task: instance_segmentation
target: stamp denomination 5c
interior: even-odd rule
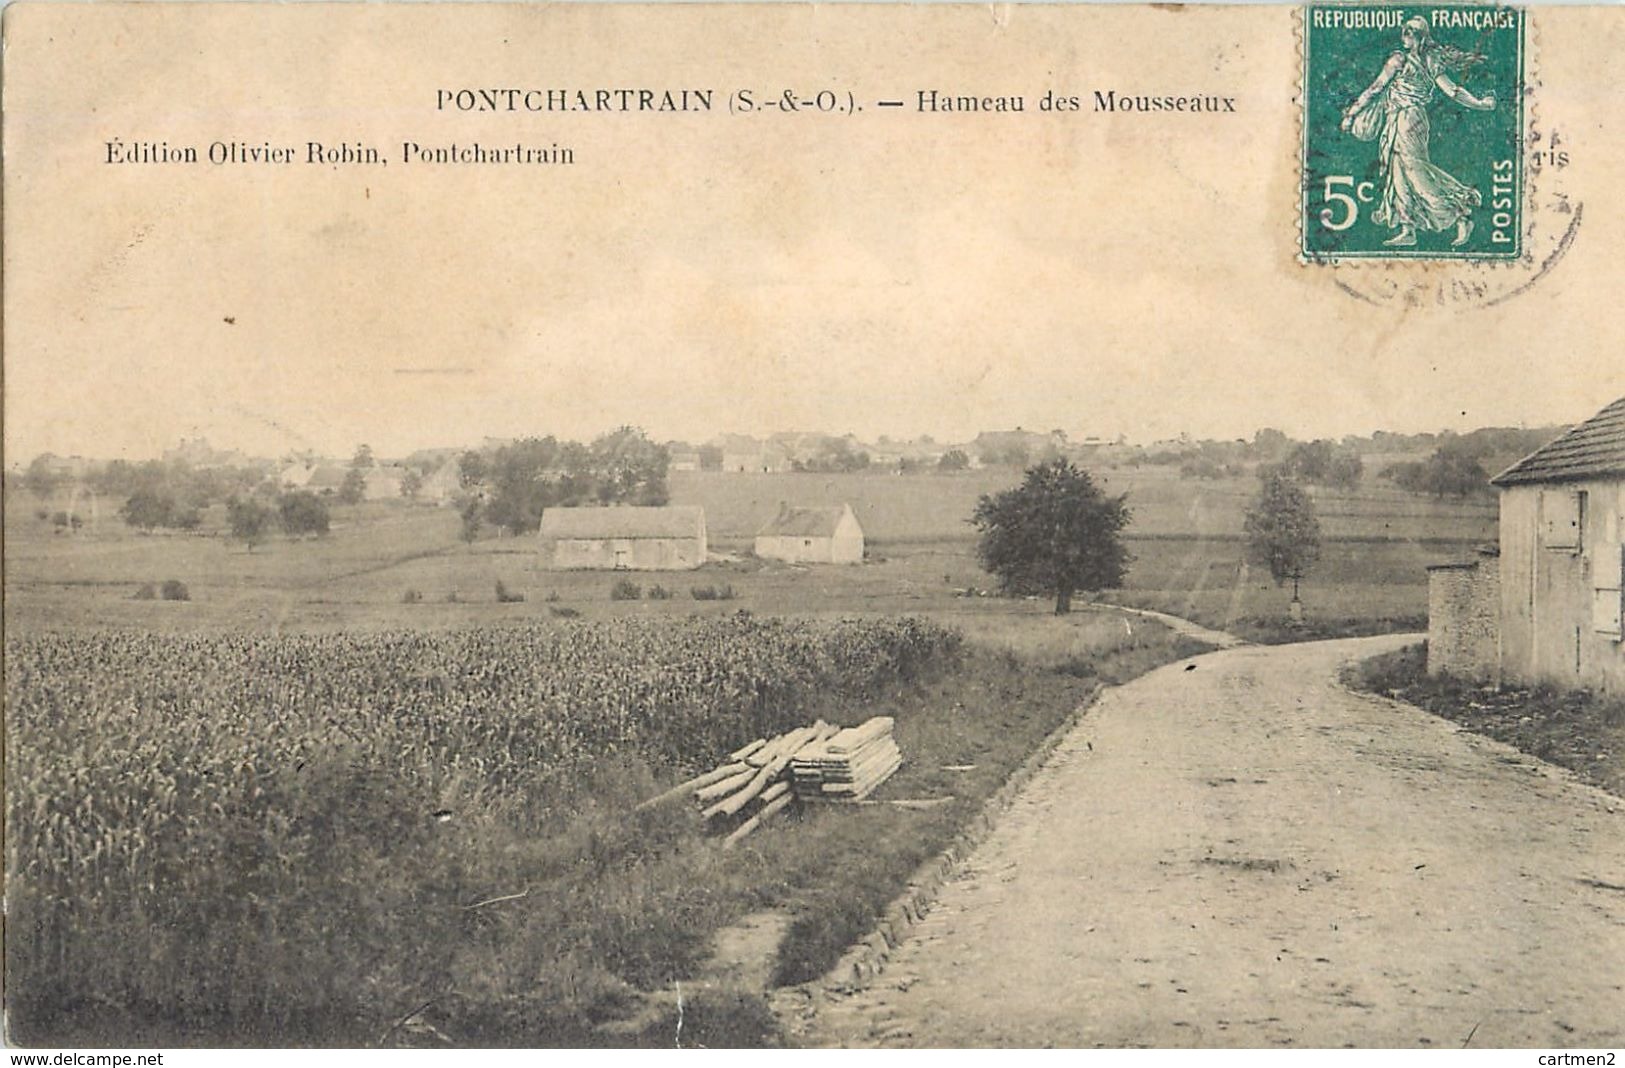
[[[1338,5],[1311,6],[1304,12],[1301,189],[1301,255],[1312,262],[1355,258],[1511,260],[1523,255],[1524,11],[1483,5]]]

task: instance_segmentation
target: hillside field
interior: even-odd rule
[[[705,506],[713,549],[730,557],[697,571],[634,575],[640,587],[662,586],[672,600],[610,601],[611,575],[599,572],[548,572],[537,568],[533,539],[484,535],[472,545],[461,542],[456,511],[383,502],[335,508],[330,536],[297,542],[278,536],[251,551],[226,537],[220,508],[211,509],[200,532],[141,534],[124,526],[103,506],[101,520],[74,534],[55,533],[32,499],[13,495],[6,510],[5,586],[8,630],[123,625],[164,630],[440,629],[579,613],[586,618],[750,612],[812,615],[921,613],[950,622],[1034,611],[1036,607],[956,594],[994,586],[974,560],[974,532],[967,521],[979,496],[1014,485],[1020,473],[989,468],[949,475],[674,473],[672,502]],[[1098,472],[1108,490],[1127,493],[1134,517],[1127,534],[1134,557],[1126,589],[1107,598],[1191,616],[1212,626],[1284,611],[1289,594],[1242,564],[1241,518],[1256,485],[1251,479],[1188,480],[1163,467]],[[1354,493],[1317,493],[1325,544],[1320,565],[1303,587],[1310,617],[1378,619],[1413,618],[1426,610],[1426,564],[1458,558],[1495,534],[1494,501],[1437,501],[1368,483]],[[869,561],[858,568],[759,565],[748,557],[752,534],[780,503],[851,504],[867,532]],[[170,579],[185,583],[192,599],[183,603],[133,599],[142,585]],[[691,589],[728,586],[732,599],[697,602]],[[497,604],[496,582],[526,600]]]
[[[712,540],[746,547],[757,529],[774,515],[780,501],[802,505],[851,504],[871,544],[969,539],[974,533],[968,522],[979,497],[1018,485],[1021,472],[1000,467],[948,474],[743,474],[676,471],[671,477],[672,503],[705,506]],[[1126,493],[1133,515],[1131,536],[1239,536],[1244,512],[1258,488],[1254,477],[1205,480],[1183,478],[1170,467],[1092,469],[1096,481],[1109,493]],[[1405,540],[1481,540],[1494,536],[1494,499],[1438,500],[1406,492],[1369,478],[1354,492],[1314,490],[1324,534],[1329,538],[1375,537]]]
[[[198,533],[137,533],[108,515],[77,533],[55,533],[29,500],[13,497],[6,508],[6,617],[10,629],[98,626],[285,631],[339,627],[440,629],[578,611],[589,618],[630,614],[684,614],[747,610],[777,614],[924,613],[951,619],[1015,610],[954,593],[994,585],[976,563],[968,517],[979,497],[1017,483],[1014,470],[982,470],[946,475],[732,475],[674,472],[673,503],[704,505],[713,549],[735,557],[692,572],[634,575],[639,585],[669,589],[671,600],[610,601],[608,574],[538,570],[532,538],[484,535],[469,546],[459,539],[456,510],[388,503],[334,508],[332,535],[302,542],[276,536],[252,552],[227,537],[216,508]],[[1127,535],[1135,558],[1126,587],[1110,599],[1191,616],[1214,626],[1284,610],[1288,594],[1242,563],[1241,518],[1255,487],[1252,480],[1185,481],[1163,467],[1097,473],[1109,490],[1127,494],[1134,517]],[[1324,540],[1323,559],[1304,587],[1307,611],[1329,618],[1396,618],[1421,614],[1427,604],[1427,563],[1455,559],[1496,534],[1493,501],[1437,501],[1382,486],[1363,486],[1358,493],[1316,495]],[[851,503],[868,537],[869,562],[860,567],[759,566],[747,556],[752,534],[783,500],[807,505]],[[184,581],[192,601],[132,600],[139,587],[169,579]],[[694,601],[691,589],[730,586],[732,600]],[[524,603],[496,603],[498,580]]]

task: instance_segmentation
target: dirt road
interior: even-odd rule
[[[1564,772],[1404,705],[1345,692],[1335,682],[1340,663],[1406,643],[1392,637],[1278,647],[1240,647],[1162,669],[1109,693],[1059,749],[870,989],[823,1010],[805,1040],[823,1045],[1024,1046],[1599,1047],[1625,1044],[1625,802],[1574,781]]]

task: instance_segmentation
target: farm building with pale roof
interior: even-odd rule
[[[707,556],[707,532],[703,508],[688,506],[645,507],[611,507],[545,508],[538,533],[540,566],[553,570],[588,569],[623,570],[687,570],[701,567]]]
[[[1490,480],[1500,491],[1498,556],[1486,556],[1473,567],[1453,565],[1430,569],[1430,670],[1625,694],[1625,465],[1625,398],[1620,399]],[[1493,631],[1471,641],[1467,654],[1460,653],[1465,610],[1483,618],[1486,604],[1495,606]],[[1433,645],[1457,650],[1456,663],[1432,655]]]
[[[849,504],[833,507],[795,507],[781,502],[778,513],[758,531],[754,542],[755,553],[759,558],[801,563],[860,563],[864,555],[864,533]]]

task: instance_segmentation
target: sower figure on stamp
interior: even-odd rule
[[[1378,140],[1383,189],[1372,220],[1399,231],[1383,244],[1396,247],[1415,246],[1417,230],[1445,231],[1455,227],[1454,247],[1466,244],[1474,227],[1470,212],[1483,201],[1480,191],[1466,185],[1429,161],[1430,124],[1427,108],[1437,90],[1464,107],[1488,112],[1497,106],[1493,91],[1476,97],[1449,76],[1481,61],[1481,56],[1434,42],[1426,18],[1414,17],[1406,21],[1401,31],[1402,49],[1394,51],[1373,83],[1344,111],[1341,128],[1362,140]]]

